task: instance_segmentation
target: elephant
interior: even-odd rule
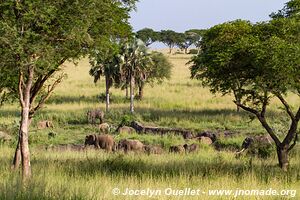
[[[98,149],[104,149],[109,152],[114,151],[115,149],[115,143],[114,138],[110,135],[104,134],[102,135],[90,135],[86,136],[85,141],[85,148],[88,145],[93,145]]]
[[[119,141],[118,146],[117,145],[118,150],[124,150],[125,154],[126,153],[129,151],[136,151],[136,152],[140,151],[142,152],[144,148],[144,144],[138,140],[124,139],[123,139]]]
[[[187,132],[182,133],[183,138],[186,139],[190,139],[194,138],[194,136],[192,132],[189,131]]]
[[[153,145],[146,145],[144,146],[144,150],[148,155],[151,154],[162,154],[163,152],[163,151],[162,147]]]
[[[203,144],[210,145],[213,143],[213,140],[209,137],[202,136],[197,138],[199,142]]]
[[[99,125],[99,129],[100,133],[103,133],[108,134],[110,127],[108,123],[103,123]]]
[[[205,132],[198,133],[196,137],[197,138],[203,137],[207,137],[211,139],[212,143],[216,141],[217,139],[217,137],[215,133],[208,131],[203,131]]]
[[[49,132],[48,134],[48,138],[50,139],[53,138],[54,138],[58,135],[54,132]]]
[[[182,146],[184,147],[186,153],[190,153],[198,151],[199,147],[199,145],[197,144],[192,144],[190,145],[186,144]]]
[[[102,110],[98,109],[93,109],[95,110],[89,110],[87,113],[88,122],[92,124],[95,124],[96,123],[96,119],[99,119],[100,120],[100,124],[102,124],[104,119],[104,112]]]
[[[241,150],[236,152],[237,157],[245,151],[247,151],[247,153],[260,155],[258,156],[262,157],[266,157],[270,156],[273,146],[272,144],[273,142],[272,138],[268,135],[263,135],[265,136],[261,136],[247,137],[245,138],[242,144],[242,148]]]
[[[185,149],[183,145],[178,145],[176,146],[172,146],[169,148],[169,152],[172,153],[182,153],[186,150]]]
[[[123,127],[119,127],[117,130],[117,131],[119,134],[124,133],[129,133],[130,134],[135,133],[135,129],[131,127],[125,126],[121,126]]]
[[[39,121],[37,124],[38,129],[53,128],[54,128],[52,121],[46,120],[42,121]]]

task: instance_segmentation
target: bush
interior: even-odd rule
[[[198,54],[198,49],[190,49],[189,52],[189,54]]]

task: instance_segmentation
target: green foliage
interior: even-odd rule
[[[128,23],[129,13],[130,9],[135,1],[106,1],[90,0],[92,1],[73,2],[63,1],[59,2],[53,1],[28,1],[24,2],[14,1],[0,3],[0,36],[1,53],[0,56],[1,75],[4,70],[5,79],[1,76],[1,83],[0,88],[7,87],[5,91],[17,93],[18,76],[21,74],[25,76],[24,81],[28,80],[28,69],[30,68],[34,70],[33,85],[33,93],[31,98],[35,99],[36,94],[40,92],[43,97],[43,91],[45,82],[53,77],[56,71],[60,69],[62,64],[67,60],[75,60],[86,54],[91,47],[102,50],[109,48],[111,38],[117,37],[130,34],[131,28]],[[8,82],[12,84],[2,86],[2,85]]]
[[[136,37],[140,39],[144,42],[146,46],[148,46],[155,42],[159,40],[159,33],[153,30],[154,29],[147,28],[143,28],[145,29],[142,29],[136,32]]]
[[[190,49],[189,52],[189,54],[198,54],[199,50],[197,49]]]
[[[280,10],[276,13],[273,13],[269,16],[271,17],[275,19],[275,18],[279,18],[294,17],[299,18],[300,10],[300,1],[298,0],[291,0],[286,3],[284,8]]]
[[[203,80],[203,84],[210,87],[212,92],[221,92],[225,94],[232,92],[242,99],[243,96],[245,104],[250,103],[257,108],[263,104],[266,94],[269,102],[269,94],[285,94],[288,90],[297,91],[299,87],[299,61],[299,44],[280,36],[270,35],[271,33],[267,31],[269,37],[266,39],[266,31],[276,24],[278,26],[279,24],[275,22],[265,25],[264,24],[252,25],[249,22],[239,21],[232,22],[218,25],[208,30],[203,39],[203,52],[191,61],[195,64],[191,67],[192,77]],[[287,26],[280,27],[286,30],[286,35],[290,31]],[[263,26],[265,28],[264,32],[260,31]],[[291,25],[290,28],[296,28]]]
[[[179,43],[184,40],[184,39],[181,34],[171,30],[162,30],[160,33],[160,38],[159,36],[160,40],[158,40],[168,46],[170,51],[169,53],[171,53],[173,48]]]
[[[188,30],[183,33],[179,33],[180,40],[178,38],[177,45],[180,49],[184,49],[185,51],[185,53],[187,53],[187,49],[192,45],[194,45],[198,48],[200,48],[200,44],[199,44],[201,40],[204,30],[193,29],[189,30]]]
[[[133,114],[126,114],[122,116],[120,126],[131,126],[131,122],[136,120],[136,116],[132,115]]]
[[[191,29],[184,32],[186,33],[184,34],[188,35],[188,38],[198,49],[201,48],[201,41],[204,34],[206,30],[204,29]]]
[[[166,79],[170,79],[171,75],[171,71],[173,66],[166,57],[165,55],[159,52],[155,52],[155,51],[150,54],[150,55],[152,62],[150,66],[149,65],[149,69],[146,74],[146,78],[145,82],[149,83],[153,85],[154,82],[161,83]]]
[[[202,51],[199,55],[193,57],[192,61],[191,71],[192,77],[202,80],[203,85],[208,86],[213,93],[220,92],[224,95],[233,93],[235,97],[235,104],[254,115],[270,135],[274,141],[278,149],[286,152],[294,147],[295,141],[297,137],[297,126],[300,119],[300,107],[296,104],[296,109],[292,108],[290,103],[286,101],[286,93],[291,92],[296,93],[298,100],[300,96],[300,39],[300,27],[299,18],[289,17],[275,18],[269,22],[254,24],[254,25],[249,22],[239,20],[218,25],[211,28],[205,32],[201,43]],[[271,127],[265,119],[267,109],[273,97],[276,97],[282,104],[291,121],[287,132],[283,141],[279,141],[278,134]],[[262,154],[268,154],[268,152],[262,152]],[[281,168],[282,162],[279,157]]]

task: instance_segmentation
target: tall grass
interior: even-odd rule
[[[159,144],[163,146],[166,153],[158,155],[130,154],[126,155],[118,153],[112,154],[96,151],[78,152],[62,151],[46,151],[44,147],[59,144],[83,144],[85,135],[98,132],[98,128],[87,123],[86,114],[87,110],[93,108],[105,108],[105,104],[100,97],[105,90],[103,81],[96,85],[88,74],[89,66],[87,59],[82,59],[77,66],[66,64],[64,71],[68,74],[68,78],[59,86],[44,108],[33,119],[30,129],[30,143],[32,156],[33,178],[26,188],[21,185],[19,175],[10,171],[10,164],[16,139],[9,145],[1,145],[0,150],[0,199],[105,199],[147,199],[142,196],[129,197],[125,196],[113,196],[111,192],[116,186],[122,190],[126,188],[139,189],[161,189],[171,187],[179,189],[187,187],[204,190],[213,189],[269,189],[300,189],[300,173],[299,144],[291,153],[291,168],[288,173],[284,173],[278,168],[275,152],[270,158],[262,159],[255,157],[243,156],[237,159],[232,151],[240,147],[245,135],[260,134],[266,133],[257,120],[252,120],[246,112],[237,112],[231,96],[213,95],[196,80],[191,80],[188,65],[189,55],[167,55],[174,66],[171,79],[153,87],[146,85],[144,101],[135,101],[135,115],[129,113],[129,103],[125,96],[125,92],[115,88],[112,89],[111,110],[105,117],[105,121],[112,125],[112,133],[117,140],[124,138],[138,139],[147,144]],[[187,142],[178,136],[172,135],[163,137],[152,135],[126,134],[117,135],[114,131],[123,120],[135,119],[149,125],[154,125],[189,129],[199,132],[206,130],[222,131],[229,130],[240,134],[231,138],[222,138],[217,142],[224,151],[217,151],[208,145],[202,145],[198,153],[186,155],[167,154],[168,147],[175,144],[183,144]],[[20,117],[18,104],[14,103],[0,108],[0,129],[17,138],[18,123]],[[281,137],[286,133],[289,122],[278,101],[273,100],[268,111],[268,120]],[[40,130],[36,129],[36,123],[41,120],[52,120],[55,128]],[[289,94],[287,100],[295,107],[300,104],[297,100],[297,96]],[[202,199],[233,199],[228,197],[215,197],[201,196]],[[151,199],[178,199],[171,196],[159,196]],[[267,197],[262,199],[288,199],[284,197]],[[179,199],[199,199],[200,197],[183,197]],[[238,199],[257,199],[257,197],[241,197]],[[49,132],[53,132],[57,135],[53,137],[47,136]]]
[[[19,176],[9,171],[9,162],[12,149],[5,147],[0,147],[3,153],[0,157],[1,170],[0,181],[0,199],[133,199],[125,196],[113,196],[111,192],[113,188],[117,187],[124,191],[125,188],[140,189],[152,188],[161,189],[170,187],[179,189],[187,187],[205,190],[214,189],[267,189],[271,188],[280,190],[283,189],[299,189],[300,183],[300,158],[294,156],[289,173],[283,173],[276,165],[275,158],[263,159],[244,157],[237,160],[232,153],[226,152],[217,152],[209,147],[202,147],[199,153],[186,155],[171,154],[165,153],[161,155],[129,154],[116,153],[112,154],[97,151],[77,152],[67,152],[45,151],[38,148],[33,148],[32,153],[33,179],[26,189],[19,184]],[[177,197],[160,196],[158,199],[177,199]],[[220,199],[220,197],[204,197],[200,199]],[[199,199],[199,197],[191,198],[186,197],[182,199]],[[136,199],[146,199],[145,197],[137,196]],[[229,199],[229,197],[223,197],[223,199]],[[268,199],[274,199],[274,197],[269,197]],[[255,197],[248,199],[257,199]]]

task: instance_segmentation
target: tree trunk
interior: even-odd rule
[[[142,100],[144,95],[144,83],[142,82],[139,86],[139,95],[138,93],[139,97],[139,100]]]
[[[173,53],[172,52],[172,47],[169,47],[169,54]]]
[[[17,170],[19,167],[20,166],[22,157],[21,152],[21,132],[20,134],[21,128],[19,128],[18,139],[18,141],[14,156],[13,163],[12,167],[10,167],[14,170]],[[31,123],[31,118],[29,118],[29,126]]]
[[[236,105],[237,105],[237,109],[236,107],[238,113],[239,111],[240,113],[240,107],[238,105],[241,104],[241,100],[237,95],[235,91],[232,93],[234,93],[235,99],[237,103]]]
[[[130,112],[133,113],[134,111],[134,86],[135,82],[133,74],[131,72],[130,77]]]
[[[110,104],[110,98],[109,89],[110,85],[109,87],[109,81],[107,76],[106,78],[106,112],[109,112]]]
[[[128,86],[126,86],[125,91],[125,95],[127,100],[129,95],[128,89]]]
[[[29,149],[28,137],[29,121],[29,106],[27,106],[22,108],[22,112],[20,128],[20,140],[21,138],[20,144],[21,148],[22,164],[22,172],[23,180],[25,180],[31,176],[30,154]]]
[[[19,81],[19,97],[21,108],[21,118],[19,130],[19,141],[17,145],[16,156],[16,162],[18,159],[18,154],[19,148],[21,152],[22,168],[22,175],[23,181],[24,181],[28,180],[31,176],[30,154],[29,147],[28,139],[29,137],[29,126],[31,121],[30,114],[31,103],[30,100],[31,89],[33,81],[34,68],[31,65],[28,69],[28,75],[26,83],[25,84],[23,74],[20,70]]]
[[[185,54],[189,53],[188,52],[188,48],[183,49],[185,50]]]
[[[240,112],[240,108],[237,104],[236,111],[239,112]],[[241,102],[241,100],[237,98],[236,100],[239,105]]]
[[[21,135],[19,131],[18,141],[14,156],[12,168],[14,170],[18,169],[20,165],[21,161],[21,151],[20,140],[21,142],[20,135]]]
[[[288,169],[289,164],[288,153],[288,146],[286,147],[282,147],[284,148],[278,147],[277,148],[277,154],[280,168],[284,171],[287,171]]]

